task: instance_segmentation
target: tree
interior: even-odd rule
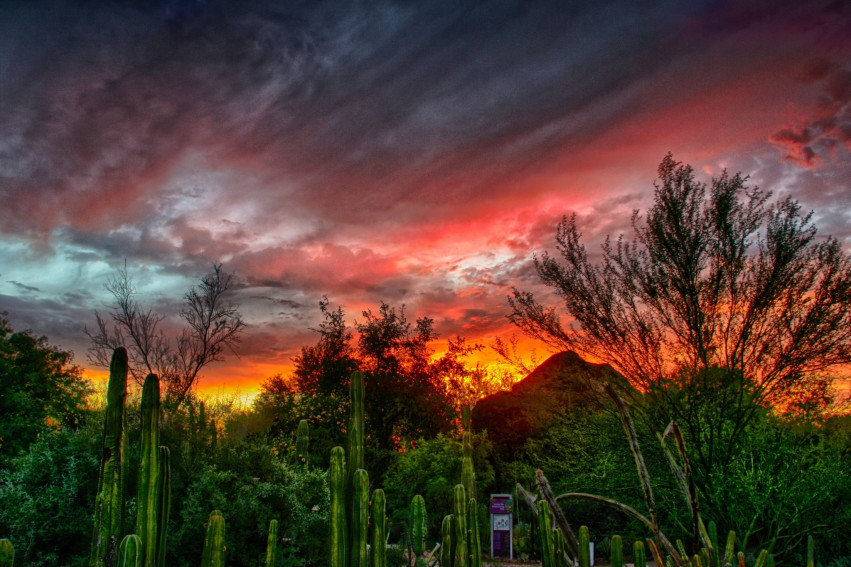
[[[746,177],[724,173],[709,185],[696,181],[692,167],[676,162],[669,153],[660,164],[653,205],[644,219],[635,211],[632,220],[635,241],[605,239],[599,263],[590,259],[581,240],[575,214],[560,221],[556,236],[559,259],[545,253],[534,261],[540,278],[562,298],[572,324],[565,326],[555,308],[542,306],[530,293],[515,289],[509,299],[512,321],[528,334],[560,349],[570,349],[609,363],[657,401],[657,411],[682,423],[691,441],[692,460],[696,465],[696,480],[704,494],[715,494],[712,471],[723,473],[733,457],[736,443],[763,407],[800,405],[807,411],[825,404],[831,369],[851,361],[851,260],[835,238],[817,239],[811,214],[802,214],[799,204],[789,197],[770,204],[771,193],[746,184]]]
[[[157,374],[165,388],[167,399],[176,406],[180,405],[197,382],[204,367],[215,361],[222,361],[225,348],[234,353],[245,326],[236,304],[227,300],[228,293],[233,287],[233,276],[224,270],[221,264],[214,264],[211,271],[202,277],[199,283],[188,290],[184,296],[184,304],[180,314],[186,325],[175,337],[168,337],[160,325],[165,316],[154,312],[152,308],[143,308],[135,298],[136,289],[125,265],[105,286],[116,302],[106,317],[95,311],[97,326],[95,331],[84,330],[92,342],[89,352],[89,361],[100,366],[108,366],[112,351],[121,345],[127,349],[130,362],[130,372],[140,385],[147,373]]]
[[[67,427],[76,428],[88,413],[87,398],[92,392],[91,384],[83,377],[81,368],[72,363],[72,353],[49,345],[46,337],[34,337],[29,331],[13,332],[5,312],[0,317],[0,376],[3,386],[0,391],[0,456],[14,456],[23,453],[39,436],[48,431]]]

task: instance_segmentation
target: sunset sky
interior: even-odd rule
[[[288,371],[300,347],[315,342],[322,295],[354,319],[383,300],[415,317],[432,316],[441,338],[459,334],[484,344],[510,335],[506,297],[512,286],[537,290],[532,254],[551,248],[560,216],[575,211],[591,249],[607,234],[628,233],[631,212],[651,204],[656,167],[669,150],[708,180],[725,168],[750,174],[752,182],[781,196],[791,194],[813,213],[820,235],[834,235],[851,248],[851,5],[842,1],[565,2],[442,2],[82,1],[4,1],[0,6],[0,305],[16,330],[28,329],[75,353],[77,362],[87,366],[85,325],[94,325],[94,311],[109,308],[105,282],[125,261],[138,286],[140,301],[176,318],[182,293],[217,261],[240,279],[235,298],[249,324],[239,355],[209,368],[201,391],[253,393],[266,376]]]

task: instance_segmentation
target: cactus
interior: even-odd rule
[[[157,534],[159,501],[158,496],[159,458],[159,426],[160,392],[159,381],[156,375],[150,373],[145,380],[142,391],[141,410],[142,450],[137,499],[138,510],[135,533],[141,538],[143,546],[143,559],[145,567],[156,566],[158,538]]]
[[[710,560],[710,567],[718,567],[718,555],[719,549],[718,544],[717,527],[714,521],[710,521],[707,527],[708,537],[712,547],[708,549]]]
[[[568,560],[565,553],[563,532],[560,527],[555,529],[553,538],[555,563],[556,567],[573,567],[568,565]]]
[[[690,563],[689,556],[686,550],[684,543],[680,539],[676,539],[676,546],[680,556],[685,563]]]
[[[267,540],[266,563],[265,562],[266,567],[275,567],[277,558],[277,544],[278,522],[275,518],[270,521]]]
[[[702,563],[706,567],[711,567],[712,563],[711,558],[714,552],[710,552],[707,548],[701,548],[700,553],[699,553]]]
[[[733,563],[735,555],[735,545],[736,535],[735,531],[731,530],[728,534],[723,561],[725,565]]]
[[[737,555],[737,567],[746,567],[746,560],[744,552],[738,552]]]
[[[125,486],[128,457],[126,434],[125,404],[128,366],[127,351],[123,348],[116,348],[112,355],[107,393],[107,402],[104,426],[98,488],[95,503],[95,516],[93,530],[92,549],[89,563],[90,567],[100,567],[112,564],[112,560],[124,528],[124,508],[126,485]]]
[[[363,469],[358,469],[355,473],[354,477],[353,506],[353,516],[351,530],[353,537],[351,543],[350,567],[368,567],[367,545],[369,517],[369,484],[368,473]]]
[[[623,567],[623,543],[620,535],[615,535],[611,538],[610,551],[610,557],[611,567]]]
[[[348,559],[348,535],[346,515],[346,472],[344,451],[342,447],[334,447],[331,452],[329,477],[330,499],[330,567],[345,567]]]
[[[441,525],[442,543],[440,550],[440,567],[453,567],[453,554],[452,552],[454,536],[453,515],[446,515],[443,520]]]
[[[307,419],[301,419],[298,425],[296,439],[296,462],[303,467],[307,466],[309,462],[309,456],[308,452],[309,442],[309,425]]]
[[[224,543],[225,523],[223,518],[219,510],[214,510],[210,515],[208,520],[206,533],[202,557],[202,567],[224,567],[225,559],[225,547]]]
[[[371,521],[373,526],[373,530],[370,551],[370,567],[387,567],[386,530],[387,524],[385,495],[383,489],[377,489],[373,492],[371,504]]]
[[[478,520],[477,503],[475,498],[469,499],[468,511],[469,533],[470,533],[469,542],[470,567],[481,567],[481,552],[480,529]],[[563,554],[563,545],[562,552]]]
[[[15,554],[14,547],[10,540],[6,539],[0,539],[0,567],[13,567]]]
[[[419,558],[424,554],[427,525],[425,502],[421,495],[415,495],[412,500],[410,509],[411,519],[411,542],[414,554]]]
[[[359,372],[352,372],[350,382],[350,417],[348,423],[346,457],[347,472],[346,491],[346,515],[349,531],[349,553],[353,555],[355,551],[355,513],[353,506],[353,495],[355,491],[355,475],[357,470],[365,468],[364,451],[364,383],[363,374]]]
[[[636,541],[633,546],[634,562],[634,567],[646,567],[646,557],[645,552],[644,545],[642,541]]]
[[[753,567],[765,567],[768,559],[769,554],[767,550],[763,549],[760,553]]]
[[[462,483],[469,498],[476,498],[475,489],[475,476],[472,457],[473,456],[472,439],[472,435],[469,431],[465,431],[462,436]]]
[[[546,500],[539,500],[536,504],[537,508],[538,522],[538,528],[540,543],[541,556],[543,567],[555,567],[554,548],[552,527],[549,509],[549,505]]]
[[[812,535],[809,535],[807,539],[807,567],[814,567],[815,563],[814,562],[814,541]]]
[[[706,567],[703,560],[702,560],[700,555],[696,553],[693,557],[692,562],[692,566],[695,567]]]
[[[117,567],[142,567],[143,561],[143,547],[140,538],[134,534],[129,534],[124,537],[121,542],[118,550],[118,554],[116,563]]]
[[[466,508],[466,494],[463,484],[457,484],[454,488],[454,519],[456,539],[456,550],[455,567],[468,567],[469,563],[469,549],[468,542],[469,536],[467,527]]]
[[[165,555],[167,535],[167,527],[169,519],[171,504],[171,483],[170,452],[168,448],[164,446],[159,446],[159,453],[158,505],[157,516],[157,550],[156,554],[157,560],[156,566],[165,567]]]
[[[579,567],[590,567],[590,536],[588,528],[584,525],[579,528],[578,539],[578,558],[577,558]]]

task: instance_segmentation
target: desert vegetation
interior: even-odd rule
[[[185,332],[171,341],[156,327],[161,317],[136,303],[126,267],[109,285],[117,306],[91,333],[93,359],[110,365],[107,391],[97,392],[70,355],[29,332],[15,331],[7,314],[0,321],[0,565],[235,565],[365,567],[479,567],[488,550],[488,494],[509,491],[516,495],[514,553],[549,567],[588,566],[588,541],[594,541],[597,562],[699,566],[846,565],[851,559],[847,530],[851,515],[851,420],[832,381],[851,359],[851,260],[836,240],[818,238],[810,217],[791,199],[774,202],[740,175],[724,175],[707,186],[697,181],[692,170],[667,156],[660,166],[655,203],[645,216],[634,216],[635,241],[607,241],[600,256],[586,252],[575,216],[564,219],[556,231],[560,261],[544,253],[537,260],[538,273],[564,303],[564,311],[518,288],[508,300],[515,324],[559,352],[518,380],[469,362],[480,346],[452,336],[443,355],[435,356],[433,320],[424,315],[411,323],[404,309],[381,303],[350,325],[343,310],[322,298],[317,341],[300,349],[292,374],[267,377],[251,406],[200,398],[195,388],[205,366],[237,346],[243,324],[236,306],[226,301],[231,277],[219,265],[186,295]]]

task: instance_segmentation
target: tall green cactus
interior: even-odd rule
[[[93,529],[92,548],[89,563],[90,567],[112,567],[116,550],[124,528],[124,507],[126,487],[126,476],[128,457],[127,453],[125,405],[128,367],[127,351],[122,347],[114,350],[110,365],[110,374],[107,392],[107,402],[103,433],[102,452],[97,493],[95,503],[95,517]]]
[[[159,446],[159,472],[157,492],[157,498],[158,502],[157,511],[157,547],[156,556],[157,560],[156,565],[159,567],[165,567],[165,554],[167,543],[167,528],[170,514],[171,502],[171,483],[170,452],[168,448],[164,446]]]
[[[355,552],[354,543],[357,537],[355,533],[355,511],[353,507],[353,496],[356,489],[355,476],[358,470],[365,469],[364,448],[364,378],[361,372],[352,372],[350,380],[350,415],[347,433],[346,466],[347,477],[346,488],[346,515],[349,531],[349,552],[352,556]],[[354,558],[349,558],[351,563]]]
[[[470,498],[468,506],[468,521],[470,525],[468,531],[470,534],[469,543],[470,567],[481,567],[481,550],[480,529],[478,520],[477,503],[475,498]]]
[[[455,567],[468,567],[469,563],[469,550],[468,541],[469,537],[467,523],[467,502],[465,490],[463,484],[459,484],[454,487],[454,519],[456,539],[456,548]]]
[[[707,526],[708,538],[711,544],[711,548],[708,549],[710,560],[710,567],[718,567],[719,553],[717,526],[714,521],[710,521]]]
[[[568,565],[569,562],[566,555],[565,550],[563,532],[560,528],[556,528],[553,535],[554,553],[555,563],[556,567],[573,567],[572,565]]]
[[[155,567],[157,559],[157,545],[159,540],[157,536],[159,501],[158,494],[159,458],[159,431],[160,389],[158,376],[149,373],[143,385],[141,404],[141,429],[142,433],[141,446],[141,464],[139,475],[137,502],[138,509],[135,533],[139,536],[143,544],[143,559],[145,567]]]
[[[539,500],[536,504],[537,508],[538,522],[538,529],[540,544],[541,556],[543,567],[555,567],[554,544],[552,526],[550,515],[549,505],[546,500]]]
[[[582,525],[579,529],[578,538],[578,561],[579,567],[590,567],[590,535],[587,526]]]
[[[13,567],[15,551],[13,545],[9,539],[0,539],[0,567]]]
[[[768,559],[769,554],[767,550],[763,549],[760,553],[756,560],[755,567],[765,567]]]
[[[462,483],[469,498],[475,498],[475,476],[472,458],[473,453],[472,442],[472,434],[466,430],[462,436]]]
[[[725,565],[728,564],[733,564],[735,557],[735,547],[736,535],[735,531],[731,530],[728,534],[723,561]]]
[[[369,484],[368,473],[363,469],[358,469],[354,475],[353,510],[353,517],[351,529],[353,536],[351,543],[350,567],[368,567],[367,543],[368,539],[369,511]]]
[[[296,437],[296,462],[305,468],[309,463],[309,425],[307,419],[301,419],[298,425]]]
[[[387,567],[386,528],[387,528],[386,505],[386,500],[384,492],[381,488],[373,491],[370,507],[371,509],[371,522],[373,526],[372,537],[370,549],[370,567]]]
[[[642,541],[636,541],[633,547],[634,567],[646,567],[646,557],[645,552],[644,545]]]
[[[208,520],[202,557],[202,567],[224,567],[225,561],[225,522],[219,510],[214,510],[210,515]]]
[[[128,534],[122,540],[118,550],[117,563],[117,567],[142,567],[143,563],[143,546],[140,538],[134,534]]]
[[[348,559],[348,535],[346,513],[346,474],[345,457],[343,447],[333,447],[331,453],[329,477],[330,499],[330,567],[346,567]]]
[[[611,538],[610,551],[610,557],[611,567],[623,567],[623,543],[620,535],[615,535]]]
[[[454,533],[454,519],[452,514],[444,516],[441,526],[441,533],[442,535],[440,553],[440,567],[453,567],[454,557],[453,549]]]
[[[272,519],[270,522],[267,540],[266,567],[275,567],[277,558],[277,545],[278,523],[277,519]]]
[[[425,551],[425,544],[427,525],[425,499],[419,494],[413,497],[410,508],[411,520],[411,541],[414,554],[417,558],[421,558]]]

